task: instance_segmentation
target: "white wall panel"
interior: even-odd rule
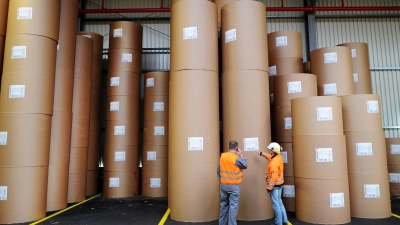
[[[344,0],[344,5],[345,7],[352,6],[369,6],[367,7],[376,6],[400,6],[400,1],[398,0]],[[351,15],[388,15],[399,14],[399,12],[397,11],[343,11],[331,12],[333,11],[329,12],[317,12],[316,15]],[[317,7],[341,7],[341,0],[317,0]]]

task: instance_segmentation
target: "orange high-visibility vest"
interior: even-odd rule
[[[273,158],[267,157],[270,160],[268,166],[266,173],[266,177],[267,187],[268,190],[272,190],[275,185],[282,185],[284,182],[284,177],[283,173],[284,167],[284,162],[283,157],[279,154]]]
[[[236,165],[236,160],[238,157],[235,153],[227,152],[226,153],[222,153],[220,159],[220,182],[224,184],[236,185],[241,184],[243,179],[243,175],[242,170],[238,167]]]

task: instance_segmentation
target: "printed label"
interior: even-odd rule
[[[333,159],[332,148],[316,148],[316,162],[333,162]]]
[[[330,84],[325,84],[323,85],[324,91],[324,95],[330,95],[337,94],[337,87],[336,83],[332,83]]]
[[[183,40],[192,39],[196,39],[198,38],[197,27],[185,27],[187,28],[183,28]]]
[[[164,111],[164,102],[154,102],[153,105],[153,111]]]
[[[379,113],[379,106],[378,101],[367,101],[367,112],[370,113]]]
[[[356,143],[356,150],[357,156],[368,156],[373,155],[372,150],[372,143]]]
[[[9,98],[24,98],[25,96],[25,85],[10,85],[9,92]]]
[[[147,160],[152,161],[156,160],[156,151],[148,151],[147,154]]]
[[[0,201],[4,201],[7,200],[7,188],[9,187],[5,186],[0,186]]]
[[[11,54],[11,59],[17,59],[26,58],[27,54],[27,50],[26,52],[27,47],[25,46],[12,46],[11,52],[12,56]]]
[[[288,45],[288,41],[287,36],[282,36],[280,37],[276,37],[276,45],[277,47],[282,46],[286,46]]]
[[[244,151],[258,151],[259,149],[259,144],[258,137],[253,137],[255,138],[244,138],[243,141],[244,147]]]
[[[126,152],[124,151],[116,151],[114,155],[114,161],[126,161]]]
[[[114,135],[119,135],[117,136],[125,135],[125,126],[114,126]]]
[[[352,57],[352,58],[356,58],[357,56],[357,54],[356,49],[351,49]]]
[[[288,163],[287,152],[285,151],[283,151],[280,153],[284,160],[284,163]]]
[[[335,52],[331,52],[333,53],[325,53],[324,56],[324,63],[336,63],[337,61],[337,53]]]
[[[119,102],[110,102],[110,111],[119,111]]]
[[[354,82],[358,82],[358,74],[357,73],[353,73],[353,76]]]
[[[111,177],[109,179],[109,187],[119,187],[119,178],[115,178]]]
[[[80,35],[86,37],[91,39],[91,35]]]
[[[400,145],[392,144],[390,146],[390,150],[391,154],[400,154]],[[1,139],[1,132],[0,134],[0,141]]]
[[[302,92],[301,81],[294,81],[292,82],[287,82],[288,92],[289,93],[298,93]]]
[[[154,126],[154,134],[155,136],[160,135],[164,135],[164,126]]]
[[[203,137],[189,137],[188,140],[188,150],[203,150]]]
[[[225,43],[226,43],[237,40],[236,31],[236,29],[232,29],[225,32]]]
[[[392,183],[400,183],[400,173],[389,173],[389,182]]]
[[[274,94],[272,94],[274,93],[270,94],[270,103],[274,103]]]
[[[111,77],[110,80],[110,86],[119,86],[120,85],[120,81],[119,77]]]
[[[284,123],[285,129],[292,129],[292,117],[285,117],[284,119]]]
[[[333,120],[332,109],[332,107],[318,107],[316,108],[317,116],[317,121],[326,121]]]
[[[153,87],[155,83],[154,80],[154,78],[149,78],[147,79],[146,80],[146,87]]]
[[[364,187],[364,192],[365,198],[380,198],[380,191],[379,184],[365,184]]]
[[[150,188],[160,188],[161,186],[161,178],[150,178]]]
[[[277,75],[277,70],[276,65],[274,66],[269,67],[269,76],[273,76]]]
[[[344,207],[344,193],[330,193],[330,207],[333,208],[337,208]]]
[[[114,29],[113,32],[113,36],[114,38],[118,37],[122,37],[122,28],[118,28],[120,29]]]
[[[293,185],[284,185],[283,188],[283,197],[292,198],[296,197],[295,196],[295,186]]]
[[[124,53],[122,53],[121,61],[124,62],[132,62],[132,54]]]
[[[17,9],[17,20],[23,19],[27,19],[31,20],[33,17],[33,8],[29,7],[21,7]]]
[[[8,133],[9,132],[0,132],[0,145],[7,145],[7,141],[8,137],[7,139]]]

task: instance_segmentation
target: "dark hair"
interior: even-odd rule
[[[231,150],[238,148],[238,142],[234,141],[230,141],[229,144],[229,149],[233,149]]]

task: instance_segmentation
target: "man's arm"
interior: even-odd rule
[[[243,157],[238,157],[236,160],[235,165],[240,168],[243,169],[247,169],[247,162],[245,158]]]

